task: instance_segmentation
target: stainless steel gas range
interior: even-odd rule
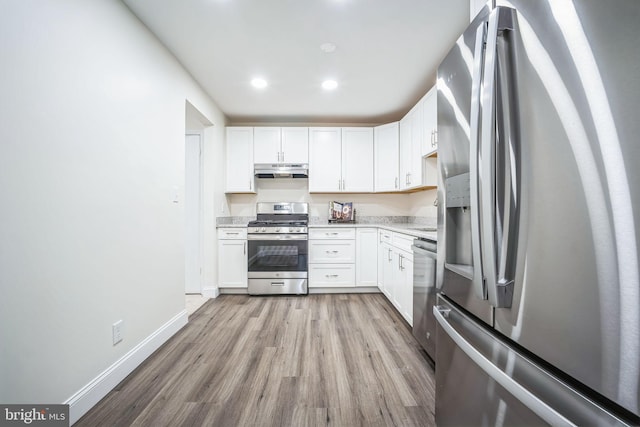
[[[257,203],[257,219],[248,223],[248,293],[252,295],[285,294],[308,294],[308,203],[269,202],[271,203]]]

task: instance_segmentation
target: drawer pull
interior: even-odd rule
[[[338,274],[326,274],[325,277],[330,278],[337,278],[338,276]]]
[[[338,252],[338,250],[326,250],[325,252],[328,254],[337,254]]]

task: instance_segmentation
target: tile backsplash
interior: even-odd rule
[[[356,213],[356,223],[369,224],[413,223],[428,226],[436,226],[437,210],[433,203],[436,196],[436,190],[432,189],[408,194],[398,193],[374,193],[355,194],[345,193],[327,194],[309,193],[306,179],[257,179],[257,194],[230,194],[226,195],[229,207],[229,216],[217,218],[217,224],[242,224],[254,219],[256,203],[261,202],[292,201],[309,203],[310,223],[315,224],[328,224],[329,208],[329,202],[333,201],[346,202],[352,202]]]

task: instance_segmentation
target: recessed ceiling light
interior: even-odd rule
[[[258,89],[262,89],[266,87],[268,85],[267,81],[261,78],[255,78],[251,80],[251,85],[254,87]]]
[[[336,49],[337,46],[333,43],[328,42],[320,45],[320,48],[323,52],[328,53],[333,53]]]
[[[326,90],[333,90],[337,88],[338,84],[335,80],[325,80],[322,84],[322,88]]]

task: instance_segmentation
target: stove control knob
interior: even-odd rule
[[[275,230],[275,232],[280,232],[281,228],[279,227],[278,226]]]
[[[266,232],[266,228],[264,227],[262,227],[260,231],[262,232]]]

